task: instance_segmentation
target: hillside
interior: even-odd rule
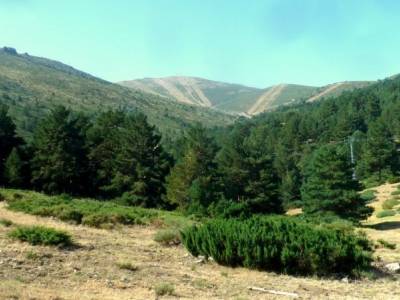
[[[149,78],[119,82],[119,84],[130,88],[166,98],[178,102],[212,108],[225,111],[254,115],[264,111],[270,110],[283,105],[287,105],[302,100],[312,102],[323,98],[337,96],[344,92],[369,85],[372,82],[345,82],[337,83],[321,87],[316,87],[291,84],[282,84],[262,89],[250,87],[242,85],[220,82],[194,77],[176,77],[154,78]]]
[[[147,226],[123,226],[112,229],[100,229],[70,224],[53,219],[29,215],[8,210],[4,203],[0,203],[0,220],[10,220],[15,224],[8,227],[0,224],[0,280],[0,299],[178,299],[292,299],[291,297],[276,295],[250,290],[250,286],[298,294],[300,299],[398,299],[400,296],[398,288],[398,276],[381,273],[379,279],[346,280],[309,277],[298,277],[241,268],[231,268],[218,265],[214,262],[204,262],[192,256],[181,246],[164,246],[154,241],[154,236],[161,228],[169,225],[161,220]],[[46,246],[33,246],[29,244],[11,240],[6,234],[16,225],[42,225],[67,231],[72,235],[77,247],[70,249],[62,249]],[[378,219],[373,222],[370,228],[364,229],[373,240],[381,239],[399,244],[399,226],[379,227],[388,223],[385,219]],[[390,249],[379,247],[375,255],[380,257],[382,265],[400,259],[399,249]],[[390,192],[396,189],[394,185],[385,185],[377,188],[377,202],[380,203],[389,197]],[[173,296],[158,297],[155,292],[156,286],[167,283],[174,287]],[[0,190],[7,198],[19,193],[19,198],[32,197],[34,193],[8,190]],[[130,270],[120,267],[122,263],[133,266]],[[391,217],[390,222],[398,224],[398,218]],[[168,222],[177,223],[175,217]],[[45,196],[35,193],[39,198]]]
[[[135,91],[100,79],[56,61],[24,54],[18,54],[13,48],[0,48],[0,101],[10,106],[10,113],[16,120],[18,127],[24,135],[29,135],[37,120],[53,106],[59,104],[67,106],[76,111],[82,111],[94,114],[109,109],[121,109],[141,111],[147,115],[151,123],[155,124],[164,132],[174,132],[194,122],[200,122],[207,126],[216,126],[227,125],[234,121],[234,117],[229,115],[195,106],[191,106],[169,101],[162,97],[140,91]]]

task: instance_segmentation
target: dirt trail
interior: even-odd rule
[[[282,91],[287,85],[285,84],[280,84],[269,89],[263,94],[259,97],[255,104],[246,112],[251,115],[259,113],[264,111],[266,107],[270,104],[280,95]]]
[[[312,102],[317,100],[334,90],[338,88],[339,87],[345,83],[337,83],[332,85],[320,93],[317,93],[319,94],[313,96],[306,101],[308,102]]]
[[[196,264],[196,259],[190,256],[183,247],[164,247],[153,241],[153,235],[158,229],[154,227],[133,226],[112,230],[104,230],[72,225],[48,218],[44,218],[8,211],[3,204],[0,204],[0,218],[12,220],[15,224],[36,225],[44,225],[68,231],[80,247],[74,250],[65,250],[49,247],[38,247],[10,240],[6,234],[11,229],[0,225],[0,299],[100,299],[104,300],[145,299],[157,299],[153,288],[160,283],[167,282],[175,285],[175,296],[157,298],[160,299],[291,299],[283,296],[271,295],[248,290],[249,285],[282,291],[299,293],[301,299],[400,299],[400,292],[397,282],[385,279],[374,281],[365,280],[347,283],[337,280],[296,277],[244,269],[224,267],[214,263]],[[120,270],[117,266],[117,262],[129,262],[138,267],[137,271]]]

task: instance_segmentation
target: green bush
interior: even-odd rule
[[[87,200],[71,199],[65,196],[51,197],[44,196],[39,198],[29,197],[29,196],[22,199],[8,201],[8,208],[15,211],[19,211],[30,214],[48,217],[54,217],[62,220],[94,227],[100,227],[118,224],[130,225],[139,224],[146,224],[158,216],[158,212],[154,210],[137,207],[130,207],[124,206],[111,202],[104,202],[92,200]]]
[[[50,228],[39,226],[19,226],[10,232],[9,235],[12,238],[17,239],[21,241],[27,242],[33,245],[40,245],[63,246],[67,246],[72,244],[71,236],[68,233]]]
[[[155,288],[155,292],[157,296],[172,295],[174,294],[174,291],[175,289],[173,285],[169,283],[164,283],[157,285]]]
[[[157,232],[154,237],[154,241],[164,245],[177,245],[181,243],[181,239],[179,231],[175,229],[165,229]]]
[[[13,225],[13,222],[7,219],[1,218],[0,220],[0,224],[6,227],[9,227]]]
[[[1,193],[0,194],[0,202],[1,202],[6,200],[5,196]]]
[[[376,215],[377,218],[382,218],[396,215],[396,211],[392,210],[383,210],[379,212]]]
[[[360,195],[363,200],[367,202],[372,202],[374,199],[375,201],[376,195],[375,196],[376,191],[374,190],[367,190],[365,191]]]
[[[382,208],[386,210],[390,210],[391,209],[395,206],[399,204],[400,202],[398,199],[387,199],[387,201],[386,199],[382,205]]]
[[[400,195],[400,190],[395,190],[397,191],[394,191],[390,194],[392,195],[396,196],[394,195]]]
[[[217,262],[224,265],[235,266],[277,271],[292,274],[314,274],[322,276],[338,273],[357,275],[364,270],[369,268],[372,258],[372,248],[370,243],[364,236],[339,229],[329,228],[322,226],[317,226],[287,217],[255,217],[244,221],[216,219],[202,225],[189,227],[181,232],[182,242],[191,254],[195,256],[202,255],[213,258]]]

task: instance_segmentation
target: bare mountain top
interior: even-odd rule
[[[220,82],[195,77],[173,76],[172,77],[156,78],[148,78],[118,82],[123,86],[153,94],[179,102],[189,104],[213,108],[225,111],[254,115],[264,111],[270,110],[279,106],[294,103],[302,100],[310,102],[318,100],[326,97],[336,96],[345,91],[366,86],[373,82],[362,81],[356,82],[341,82],[321,87],[317,87],[291,84],[281,84],[263,89],[255,88],[242,85]]]

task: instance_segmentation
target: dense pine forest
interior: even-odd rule
[[[248,217],[254,214],[283,214],[288,208],[301,207],[306,215],[338,217],[355,221],[365,218],[370,212],[358,193],[362,188],[389,181],[397,181],[400,169],[398,149],[400,101],[400,78],[392,78],[377,83],[369,87],[345,93],[341,96],[314,103],[305,103],[283,108],[248,119],[243,118],[227,128],[207,129],[200,125],[191,127],[180,137],[166,146],[162,142],[162,137],[157,128],[149,124],[145,115],[117,110],[105,112],[94,118],[81,113],[76,113],[63,106],[54,107],[48,115],[40,121],[34,130],[32,141],[27,142],[17,135],[14,120],[9,116],[7,106],[2,105],[0,111],[1,142],[0,161],[1,185],[16,188],[34,189],[49,194],[68,194],[76,196],[94,197],[103,201],[116,201],[125,205],[174,209],[199,216]]]

